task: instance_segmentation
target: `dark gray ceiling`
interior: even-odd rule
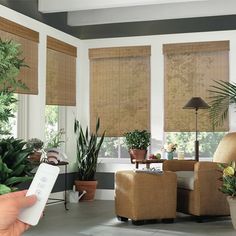
[[[10,8],[21,13],[58,29],[81,39],[105,38],[112,37],[117,37],[136,36],[147,35],[168,34],[175,33],[198,32],[212,31],[227,30],[232,30],[236,29],[236,15],[201,17],[189,18],[165,20],[161,20],[137,22],[118,23],[101,25],[79,26],[71,27],[67,25],[67,13],[53,13],[43,14],[38,11],[38,0],[0,0],[0,4]]]

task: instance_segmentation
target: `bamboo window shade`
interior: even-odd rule
[[[133,46],[129,47],[120,47],[89,49],[90,69],[90,131],[95,132],[96,119],[100,117],[100,132],[106,131],[106,136],[113,137],[122,137],[127,132],[135,129],[144,130],[150,130],[150,60],[151,50],[150,46]]]
[[[39,33],[16,23],[8,20],[0,16],[0,36],[2,40],[11,40],[19,44],[20,44],[20,48],[22,52],[22,58],[24,58],[24,62],[28,67],[21,67],[20,72],[17,78],[22,81],[28,88],[28,89],[17,88],[16,93],[31,94],[38,94],[38,51]]]
[[[210,86],[214,84],[214,80],[218,80],[229,81],[229,41],[212,41],[208,42],[197,42],[189,43],[167,44],[163,45],[164,63],[164,75],[165,79],[164,88],[164,128],[165,132],[186,132],[195,131],[195,112],[191,110],[182,109],[185,104],[189,101],[191,97],[202,97],[207,102],[209,99],[210,94],[209,92]],[[212,130],[212,126],[209,115],[209,111],[200,109],[198,112],[198,131],[207,132]],[[228,119],[226,119],[224,125],[215,129],[215,131],[227,131],[229,128],[229,124]]]
[[[47,68],[46,91],[46,105],[76,106],[76,66],[77,48],[71,45],[58,40],[54,38],[47,36]]]

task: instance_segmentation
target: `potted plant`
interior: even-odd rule
[[[234,161],[230,163],[232,164],[227,165],[223,164],[218,164],[218,165],[222,171],[222,186],[220,187],[220,191],[227,195],[227,200],[229,204],[231,218],[234,229],[236,229],[236,165]]]
[[[76,135],[77,149],[77,163],[78,167],[77,180],[75,180],[76,190],[80,192],[86,191],[86,194],[79,200],[90,201],[94,199],[97,183],[95,179],[95,175],[97,166],[98,155],[102,144],[104,139],[105,130],[99,139],[98,134],[100,123],[99,118],[97,121],[95,133],[91,133],[89,136],[88,127],[87,127],[85,132],[84,132],[80,123],[78,120],[75,120],[74,125],[74,131]]]
[[[167,143],[169,144],[165,144],[163,148],[163,149],[167,154],[167,159],[169,160],[173,160],[174,155],[174,151],[175,152],[177,148],[177,144],[171,143]]]
[[[31,171],[34,167],[28,158],[29,154],[32,152],[32,148],[25,148],[26,142],[20,139],[16,139],[12,138],[1,139],[0,142],[0,195],[13,191],[17,191],[17,184],[28,181],[32,179],[32,175]]]
[[[61,144],[65,142],[62,137],[65,133],[64,129],[60,129],[60,130],[53,135],[52,135],[51,139],[47,142],[45,150],[47,154],[47,161],[52,162],[56,164],[60,161],[62,160],[62,155],[65,159],[65,155],[60,149]]]
[[[150,144],[150,132],[149,132],[146,130],[133,130],[135,131],[128,132],[124,134],[125,138],[125,143],[129,151],[131,159],[131,163],[134,163],[134,160],[142,160],[146,158],[147,150],[147,148]]]
[[[26,146],[27,148],[31,148],[32,150],[32,152],[30,156],[29,157],[30,160],[36,162],[40,162],[42,154],[42,151],[44,143],[43,141],[37,138],[32,138],[27,141]]]

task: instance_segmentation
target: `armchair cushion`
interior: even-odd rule
[[[175,172],[177,176],[177,187],[180,188],[190,190],[194,190],[194,171],[177,171]]]

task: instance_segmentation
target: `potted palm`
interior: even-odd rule
[[[210,106],[211,106],[209,110],[210,112],[210,118],[212,122],[214,128],[222,125],[224,121],[228,114],[229,109],[229,105],[236,104],[236,84],[224,81],[214,81],[215,83],[216,84],[212,85],[210,91],[209,89],[210,95],[210,103],[209,101]]]
[[[134,163],[134,160],[141,160],[145,159],[147,152],[147,148],[150,144],[150,133],[146,130],[133,130],[135,131],[128,132],[124,134],[125,138],[125,143],[129,151],[131,159],[131,163]]]
[[[86,191],[86,194],[79,200],[86,201],[90,201],[94,199],[97,183],[95,179],[95,175],[97,166],[98,155],[102,144],[104,139],[105,132],[104,131],[100,138],[98,137],[98,133],[100,125],[100,120],[98,119],[97,121],[95,133],[91,133],[89,136],[88,127],[87,127],[85,132],[84,132],[80,123],[78,120],[75,120],[74,125],[74,131],[77,137],[76,139],[77,143],[77,156],[78,174],[77,172],[78,177],[75,181],[76,190],[80,192]]]

